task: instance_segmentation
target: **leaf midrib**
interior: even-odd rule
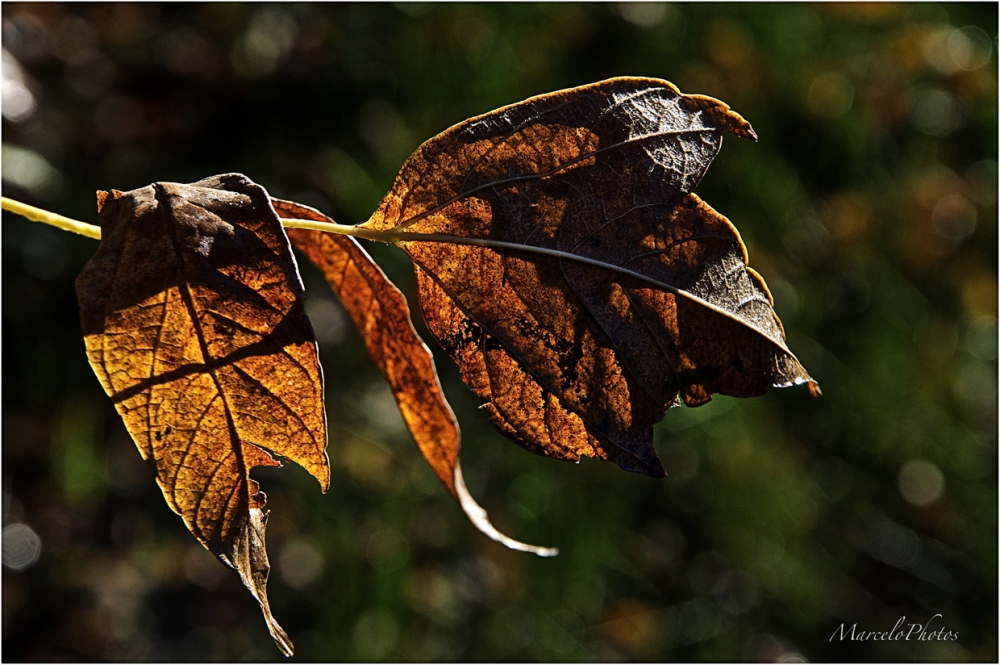
[[[690,292],[635,271],[596,259],[556,249],[514,243],[485,238],[478,238],[440,234],[428,234],[402,231],[390,234],[377,234],[383,237],[368,236],[372,239],[387,240],[399,244],[410,242],[430,242],[485,247],[493,250],[523,252],[552,257],[561,260],[572,261],[633,278],[689,300],[713,312],[754,331],[772,343],[783,352],[794,358],[796,357],[783,343],[745,319]]]
[[[178,224],[174,223],[165,197],[174,196],[157,185],[156,190],[156,198],[161,210],[160,214],[165,216],[173,246],[183,279],[179,291],[192,322],[195,334],[205,363],[210,362],[213,357],[209,350],[190,288],[189,271],[180,240],[177,236]],[[217,395],[222,401],[232,452],[236,457],[239,475],[236,485],[241,491],[248,489],[248,471],[242,452],[241,440],[237,431],[231,406],[213,367],[206,371],[211,377],[216,388]],[[194,507],[193,516],[196,526],[198,516],[205,493],[200,493]],[[225,511],[222,513],[216,536],[220,542],[224,542],[222,531],[225,521]],[[220,463],[211,475],[212,481],[223,463]],[[184,450],[186,455],[190,450]]]

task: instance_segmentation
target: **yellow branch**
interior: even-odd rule
[[[403,235],[393,230],[383,231],[341,224],[301,219],[291,219],[281,218],[282,225],[286,228],[296,228],[321,231],[341,235],[345,235],[387,243],[392,243],[402,239]]]
[[[6,197],[2,197],[2,209],[22,216],[32,221],[48,224],[61,229],[96,239],[101,239],[101,231],[100,227],[62,216]],[[287,228],[302,228],[389,242],[394,240],[391,233],[373,231],[352,226],[308,220],[288,219],[281,219],[283,226]]]
[[[18,214],[32,221],[48,224],[64,230],[86,236],[95,239],[100,239],[101,235],[100,227],[75,220],[44,210],[2,196],[2,209]]]

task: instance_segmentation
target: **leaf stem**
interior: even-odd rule
[[[100,239],[101,235],[100,227],[75,220],[1,196],[2,200],[2,209],[15,213],[35,222],[40,222],[54,226],[60,229],[95,239]]]
[[[2,209],[23,216],[31,221],[44,223],[60,229],[95,239],[101,239],[101,227],[65,217],[6,197],[1,197],[2,201]],[[365,229],[354,226],[297,219],[280,219],[284,228],[302,228],[390,243],[396,240],[397,233]]]
[[[282,225],[286,228],[296,228],[321,231],[340,235],[344,235],[386,243],[393,243],[403,238],[404,234],[393,230],[382,231],[355,226],[301,219],[295,219],[281,218]]]

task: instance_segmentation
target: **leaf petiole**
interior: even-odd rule
[[[287,229],[295,228],[320,231],[340,235],[344,235],[386,243],[393,243],[404,238],[404,234],[394,230],[383,231],[348,225],[304,219],[297,219],[281,218],[282,226]]]
[[[64,230],[98,240],[102,237],[100,227],[73,219],[5,197],[1,197],[2,201],[2,209],[22,216],[31,221],[44,223]],[[398,233],[370,230],[354,226],[300,219],[280,219],[284,228],[300,228],[320,231],[389,243],[394,242]]]
[[[101,235],[100,227],[75,220],[5,197],[1,197],[2,201],[2,209],[15,213],[35,222],[40,222],[54,226],[60,229],[95,239],[100,239]]]

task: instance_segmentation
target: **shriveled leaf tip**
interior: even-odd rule
[[[549,556],[556,551],[524,544],[503,535],[494,528],[483,509],[475,502],[464,485],[459,464],[460,433],[457,421],[442,391],[432,355],[414,329],[405,297],[354,238],[301,229],[290,229],[288,234],[294,245],[320,269],[357,328],[373,361],[382,372],[388,383],[405,422],[417,446],[446,489],[456,498],[474,525],[489,537],[510,547]],[[275,212],[284,217],[326,222],[334,221],[314,209],[288,201],[271,199]]]

